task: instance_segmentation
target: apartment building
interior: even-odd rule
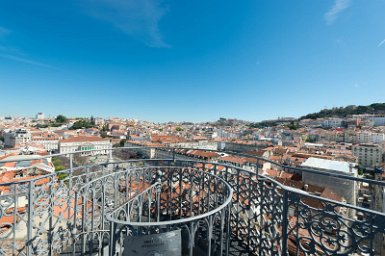
[[[32,133],[32,143],[43,146],[47,151],[58,151],[59,147],[59,141],[60,137],[56,134],[54,133],[42,132],[38,132],[36,133]]]
[[[339,118],[332,118],[328,119],[325,119],[322,124],[323,127],[328,128],[332,128],[341,127],[342,125],[343,119]]]
[[[376,116],[368,117],[367,119],[373,122],[373,126],[385,126],[385,116],[383,115],[380,115]]]
[[[357,143],[369,143],[380,144],[384,142],[385,140],[385,134],[383,133],[379,133],[363,131],[364,132],[357,132],[356,135],[356,139]]]
[[[381,145],[373,144],[365,144],[364,143],[353,146],[353,154],[358,158],[358,162],[361,166],[366,167],[373,167],[377,166],[382,162],[383,158],[384,150],[382,146]]]
[[[64,139],[59,141],[59,152],[62,153],[68,153],[76,151],[95,150],[97,151],[94,151],[85,153],[82,155],[89,155],[106,154],[108,153],[108,149],[112,147],[112,144],[110,140],[94,136],[75,136],[77,137],[73,137],[66,139]]]
[[[4,143],[5,147],[10,147],[10,148],[18,146],[22,146],[30,143],[32,139],[31,133],[28,131],[24,129],[16,129],[18,130],[8,132],[4,134]]]

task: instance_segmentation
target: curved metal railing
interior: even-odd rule
[[[384,182],[341,174],[335,175],[316,170],[282,165],[262,158],[254,157],[255,163],[250,165],[251,171],[243,168],[223,163],[210,163],[196,160],[177,154],[175,149],[161,148],[128,147],[111,149],[109,157],[104,163],[75,166],[74,156],[80,152],[51,155],[47,157],[61,157],[69,160],[69,168],[62,172],[68,176],[61,180],[52,174],[27,180],[0,184],[0,254],[25,255],[49,255],[66,252],[71,253],[104,252],[105,247],[111,243],[111,233],[105,211],[111,212],[119,201],[123,204],[129,201],[128,192],[119,192],[119,181],[128,179],[128,176],[119,176],[119,173],[127,173],[132,169],[146,167],[150,169],[154,166],[196,168],[206,173],[210,173],[224,180],[235,191],[232,196],[229,222],[231,234],[227,236],[230,240],[230,251],[236,249],[250,254],[261,255],[345,255],[358,254],[381,255],[382,251],[383,237],[385,233],[385,213],[361,207],[348,202],[341,202],[287,186],[261,174],[263,164],[270,164],[271,168],[291,173],[301,174],[306,172],[333,178],[349,181],[356,185],[368,184],[374,191],[384,187]],[[156,159],[138,159],[114,160],[114,151],[148,151],[155,150]],[[111,177],[103,182],[95,182],[90,192],[85,192],[92,182],[106,176]],[[250,158],[253,156],[231,152],[231,154]],[[100,225],[97,230],[91,226]],[[101,200],[93,200],[100,195]],[[15,162],[11,160],[1,162]]]

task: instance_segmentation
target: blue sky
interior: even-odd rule
[[[48,115],[64,114],[70,116],[112,116],[131,117],[156,121],[211,121],[225,116],[254,121],[286,116],[298,116],[327,107],[385,102],[385,1],[381,0],[244,0],[240,1],[198,0],[191,1],[181,0],[71,0],[61,1],[43,0],[25,1],[3,0],[0,5],[0,115],[32,116],[41,110]]]

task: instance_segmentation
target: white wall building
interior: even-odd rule
[[[332,128],[341,127],[342,125],[342,123],[343,119],[339,118],[331,118],[329,119],[325,119],[322,124],[323,127],[328,128]]]
[[[364,131],[362,132],[357,132],[356,135],[356,142],[359,143],[369,143],[380,144],[384,142],[385,140],[385,134],[383,133],[376,133]]]
[[[32,136],[30,132],[24,129],[17,129],[19,130],[12,131],[4,134],[4,143],[6,147],[24,146],[30,143],[32,139]]]
[[[45,117],[44,113],[40,112],[36,114],[36,119],[41,120],[45,119]]]
[[[59,152],[62,153],[69,153],[77,151],[90,150],[94,149],[98,151],[94,151],[82,154],[84,155],[91,155],[104,154],[108,154],[108,149],[112,147],[112,143],[108,139],[104,139],[99,137],[93,136],[75,136],[77,137],[73,137],[59,141]]]
[[[358,144],[353,147],[353,155],[357,157],[358,158],[358,162],[361,166],[368,167],[374,167],[378,165],[382,162],[384,150],[382,146],[374,144]]]
[[[374,126],[385,126],[385,116],[375,116],[371,117],[366,118],[371,121],[372,121]]]
[[[48,151],[57,151],[59,148],[59,139],[57,138],[53,138],[33,137],[32,140],[33,143],[36,144],[41,145]]]
[[[218,150],[218,144],[219,143],[210,141],[203,140],[201,141],[185,142],[171,143],[170,145],[171,147],[190,148],[202,149],[211,150]]]
[[[303,182],[313,185],[319,186],[326,187],[332,190],[337,194],[344,198],[347,202],[351,204],[356,205],[356,201],[357,187],[356,182],[345,179],[337,178],[332,174],[340,174],[352,176],[357,177],[357,170],[353,167],[355,163],[351,163],[342,161],[328,160],[317,158],[310,157],[300,166],[312,169],[326,173],[325,175],[303,171],[302,174],[302,178]]]

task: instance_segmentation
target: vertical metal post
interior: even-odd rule
[[[156,190],[156,194],[157,208],[157,222],[161,221],[160,220],[160,208],[161,192],[162,187],[161,184],[161,180],[162,179],[158,178],[158,182]]]
[[[210,175],[208,175],[208,186],[207,201],[207,211],[208,213],[211,209],[210,208],[211,190],[212,180],[212,176]]]
[[[182,218],[182,212],[183,204],[182,206],[183,198],[182,200],[183,182],[182,184],[183,180],[182,181],[183,177],[182,175],[183,169],[181,168],[179,169],[178,167],[179,173],[179,200],[178,204],[179,210],[179,217]]]
[[[109,255],[112,256],[115,254],[115,238],[114,223],[112,222],[110,222],[110,238],[109,251]]]
[[[264,225],[264,214],[265,209],[264,205],[265,193],[264,191],[265,183],[263,179],[258,179],[258,181],[257,185],[258,185],[260,190],[259,199],[259,212],[260,210],[259,217],[259,221],[258,219],[259,225],[259,241],[258,246],[259,244],[259,249],[258,254],[260,255],[262,254],[263,242],[262,244],[263,239]]]
[[[240,228],[240,219],[239,215],[240,207],[239,208],[240,200],[240,170],[238,169],[236,169],[237,174],[236,189],[236,199],[237,197],[236,206],[236,222],[235,220],[236,228],[236,233],[237,239],[240,233],[239,226]]]
[[[174,147],[172,150],[172,159],[175,164],[176,161],[176,150]]]
[[[16,226],[17,213],[18,205],[18,184],[14,184],[13,189],[14,201],[13,218],[13,223],[14,227]],[[14,228],[13,229],[13,245],[16,245],[16,228]],[[15,255],[15,246],[12,246],[12,254]],[[29,205],[28,208],[30,207]]]
[[[74,219],[71,234],[72,232],[73,242],[73,252],[72,250],[73,256],[77,255],[76,254],[76,244],[77,228],[76,226],[78,210],[78,191],[75,192],[74,205],[74,215],[73,217]]]
[[[281,255],[286,256],[288,251],[287,242],[288,244],[288,208],[289,204],[288,199],[289,201],[288,195],[288,191],[284,190],[283,191],[283,201],[282,220],[282,247]]]
[[[34,212],[34,183],[35,182],[31,181],[29,183],[29,187],[28,206],[28,210],[27,237],[27,255],[33,255],[32,240],[33,242],[32,233],[33,226]],[[15,206],[16,208],[17,206],[17,199],[16,197]]]
[[[114,188],[113,186],[114,192],[114,207],[120,203],[121,202],[118,202],[119,183],[118,185],[119,178],[118,175],[120,174],[114,174],[114,178],[113,183],[114,181]]]
[[[195,225],[192,221],[190,224],[190,228],[189,230],[190,234],[189,249],[189,256],[193,256],[193,251],[195,243]]]
[[[257,159],[256,166],[256,170],[257,178],[259,178],[259,159]]]
[[[208,251],[207,255],[210,256],[211,256],[212,239],[213,227],[213,216],[209,216],[208,219]]]
[[[95,191],[93,187],[91,191],[92,192],[91,199],[92,197],[91,206],[91,239],[89,237],[89,245],[90,243],[89,250],[89,255],[92,255],[94,245],[93,244],[94,237],[93,239],[94,233],[94,221],[95,215],[94,217],[95,209],[95,203],[94,203],[96,199],[95,196]],[[98,237],[99,240],[100,238],[99,236],[95,236]]]
[[[230,234],[224,229],[225,219],[226,218],[225,215],[227,213],[227,209],[229,208],[225,207],[227,208],[222,209],[221,213],[220,228],[220,254],[218,255],[223,255],[223,250],[224,250],[223,246],[224,240],[224,234],[223,234],[224,232],[226,236],[230,236]]]
[[[70,154],[69,157],[69,161],[70,167],[69,172],[70,170],[69,176],[70,176],[68,180],[69,183],[68,184],[67,207],[67,216],[68,220],[70,219],[71,209],[71,196],[73,192],[72,182],[73,168],[73,154]],[[69,229],[74,228],[70,225],[70,221],[67,221],[68,227]],[[75,223],[74,224],[75,226]]]
[[[253,203],[252,196],[252,191],[254,190],[253,186],[252,186],[254,182],[252,176],[253,178],[253,174],[252,173],[248,173],[249,180],[248,193],[248,201],[249,205],[246,208],[249,213],[251,213],[251,216],[255,216],[254,215],[252,208],[253,208],[252,201]],[[250,248],[250,244],[251,238],[250,240],[251,235],[252,223],[250,222],[254,221],[254,218],[252,219],[251,220],[249,216],[248,218],[248,224],[247,229],[248,237],[247,244],[248,248]]]
[[[48,239],[49,255],[52,255],[52,250],[53,234],[54,230],[53,229],[53,224],[54,206],[53,193],[54,195],[52,187],[53,188],[55,180],[54,176],[51,176],[50,178],[49,191],[49,208],[48,212],[49,216],[49,222]]]
[[[70,170],[72,176],[73,170],[73,156],[72,152],[69,156],[70,166]]]
[[[88,188],[83,191],[82,200],[82,213],[81,217],[82,227],[82,232],[81,237],[82,242],[81,246],[82,250],[82,255],[86,254],[85,253],[86,247],[85,249],[86,237],[86,218],[88,217],[87,210],[87,199],[86,194],[88,190]]]
[[[232,206],[230,202],[229,205],[227,207],[227,215],[226,220],[227,218],[226,227],[226,233],[227,231],[226,240],[226,250],[225,255],[229,255],[230,248],[231,234],[232,236],[231,226],[230,221],[231,223],[231,208]]]
[[[193,177],[194,173],[192,172],[190,172],[190,181],[191,187],[189,191],[190,208],[190,216],[193,216],[194,212],[193,211],[193,194],[194,186]]]

